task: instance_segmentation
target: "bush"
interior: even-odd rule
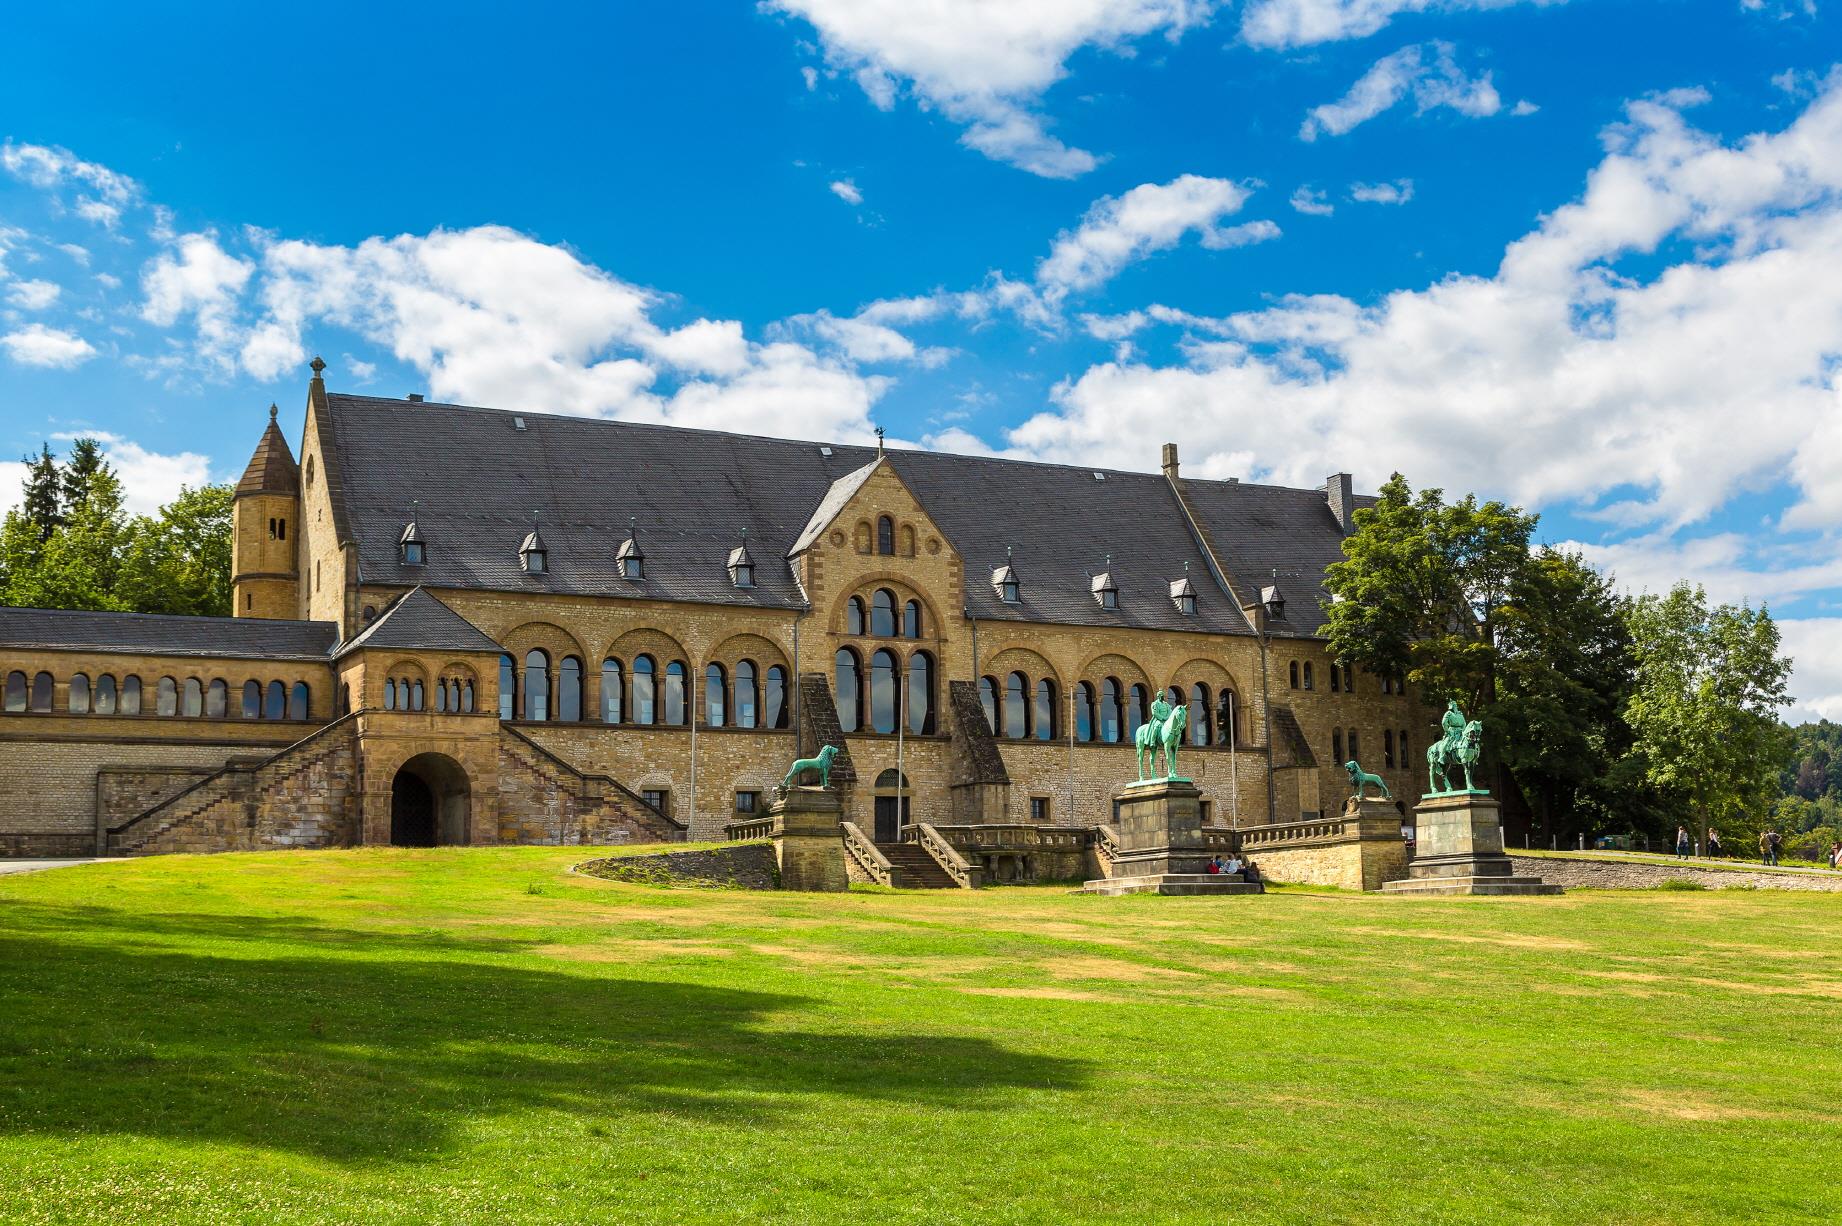
[[[1658,884],[1655,888],[1659,890],[1672,891],[1702,891],[1709,888],[1705,883],[1695,880],[1683,878],[1671,878]]]

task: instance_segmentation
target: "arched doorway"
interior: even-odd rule
[[[892,768],[883,771],[877,776],[874,786],[874,841],[880,843],[893,843],[900,840],[900,828],[910,821],[908,780]]]
[[[392,781],[391,842],[394,846],[427,847],[468,843],[470,830],[470,785],[465,770],[451,758],[439,753],[425,753],[408,760],[398,771]]]

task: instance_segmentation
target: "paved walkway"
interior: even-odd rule
[[[93,857],[87,858],[35,859],[20,859],[0,858],[0,875],[28,872],[80,864],[94,863],[126,858],[127,857]]]

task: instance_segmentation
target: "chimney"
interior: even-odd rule
[[[1179,472],[1179,465],[1178,446],[1174,443],[1165,443],[1162,447],[1162,470],[1168,481],[1174,482],[1178,480]]]
[[[420,393],[411,393],[407,395],[407,400],[412,403],[420,403],[424,401],[424,396]]]
[[[1352,531],[1353,496],[1351,475],[1347,473],[1338,473],[1326,478],[1325,489],[1328,506],[1345,536]]]

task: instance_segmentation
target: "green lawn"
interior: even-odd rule
[[[1558,899],[1414,900],[1291,890],[1231,899],[1090,898],[1047,889],[817,896],[650,889],[569,875],[590,849],[513,848],[166,857],[0,878],[0,1221],[859,1222],[1624,1222],[1837,1221],[1841,1216],[1842,975],[1835,946],[1842,896],[1757,892],[1572,894]]]

